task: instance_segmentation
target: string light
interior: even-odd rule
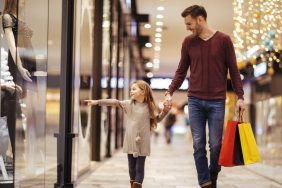
[[[262,51],[268,51],[276,49],[281,49],[282,47],[282,0],[251,0],[247,1],[241,0],[233,0],[234,13],[234,17],[233,17],[235,29],[234,28],[233,35],[234,45],[236,54],[239,61],[243,61],[250,58],[247,55],[247,51],[251,50],[253,47],[258,45]]]

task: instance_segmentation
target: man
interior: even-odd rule
[[[187,29],[192,32],[192,35],[186,37],[182,43],[181,58],[173,79],[165,95],[165,100],[171,105],[171,97],[174,91],[178,89],[182,84],[186,76],[189,66],[190,68],[190,74],[188,95],[189,117],[193,140],[194,158],[198,176],[198,182],[201,187],[208,188],[216,188],[216,183],[218,174],[222,168],[218,164],[218,160],[221,147],[224,120],[227,79],[228,69],[229,71],[233,87],[238,97],[236,106],[236,110],[240,109],[244,111],[243,93],[242,84],[236,62],[236,59],[233,45],[229,36],[221,32],[211,29],[206,23],[207,15],[206,10],[201,6],[195,5],[187,8],[182,12],[182,17],[184,18]],[[206,147],[206,122],[208,122],[210,155],[210,165],[208,166]]]

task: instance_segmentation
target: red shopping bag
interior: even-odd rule
[[[236,129],[238,129],[238,121],[233,121],[229,120],[226,127],[223,140],[218,164],[223,166],[230,167],[235,165],[234,162],[234,150],[236,134]],[[239,141],[240,143],[240,140]]]

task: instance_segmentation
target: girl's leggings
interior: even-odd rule
[[[139,156],[136,158],[134,158],[132,154],[128,154],[128,160],[129,172],[130,180],[134,180],[134,181],[139,183],[142,184],[144,178],[144,174],[145,162],[146,156]]]

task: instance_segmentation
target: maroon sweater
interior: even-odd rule
[[[174,77],[169,87],[168,92],[172,94],[176,90],[181,86],[186,76],[189,66],[191,71],[189,82],[188,96],[193,96],[200,99],[210,100],[217,99],[226,99],[227,75],[229,69],[229,71],[233,87],[239,99],[243,99],[244,92],[243,90],[239,72],[237,66],[236,58],[234,48],[231,40],[229,36],[221,32],[217,31],[209,40],[205,41],[200,38],[191,35],[186,37],[182,45],[180,61]]]

